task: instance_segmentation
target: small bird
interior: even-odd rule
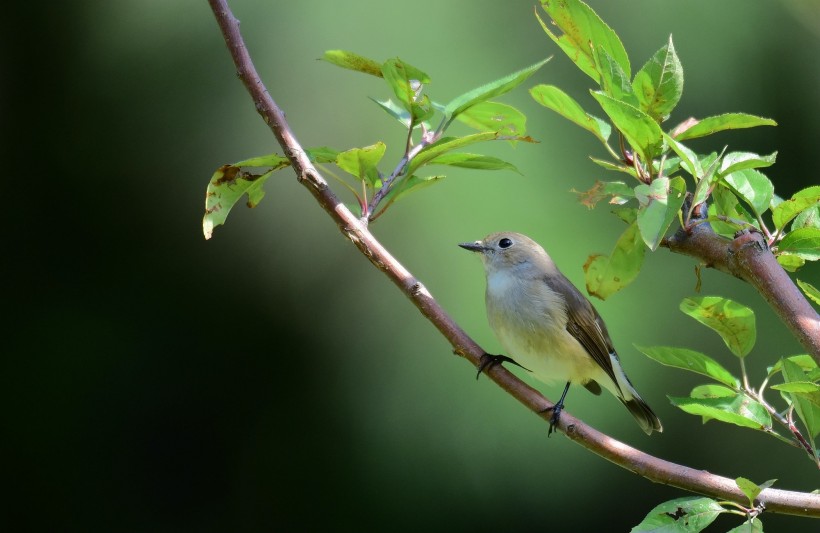
[[[590,302],[559,270],[543,248],[525,235],[510,232],[491,234],[479,241],[458,244],[463,248],[479,253],[486,272],[486,305],[489,324],[502,345],[511,357],[486,355],[478,371],[503,361],[509,361],[530,371],[538,379],[547,383],[567,382],[560,399],[552,408],[549,435],[553,431],[559,419],[570,384],[580,384],[597,396],[603,386],[622,402],[647,434],[663,431],[660,420],[639,395],[624,372],[603,320]]]

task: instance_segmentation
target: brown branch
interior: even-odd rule
[[[310,192],[342,231],[376,267],[383,271],[448,340],[456,353],[477,366],[484,352],[445,312],[422,284],[393,257],[337,198],[311,163],[291,131],[282,111],[270,96],[257,73],[239,32],[239,22],[232,14],[225,0],[209,0],[240,77],[250,94],[258,111],[271,129],[291,162],[299,180]],[[748,500],[732,479],[668,462],[644,453],[603,434],[564,412],[558,426],[570,439],[606,459],[650,480],[745,505]],[[769,488],[762,491],[758,499],[771,512],[816,517],[820,517],[820,495],[787,491]],[[545,397],[499,365],[486,371],[489,378],[545,421],[550,415],[543,410],[552,405]]]
[[[688,231],[682,228],[661,244],[673,252],[691,256],[698,259],[707,266],[735,276],[749,283],[761,294],[793,334],[820,366],[820,317],[789,276],[779,264],[760,233],[746,230],[740,232],[731,240],[715,233],[708,222],[703,221],[705,209],[699,206]]]

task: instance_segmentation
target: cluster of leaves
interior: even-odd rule
[[[752,387],[744,361],[754,346],[756,339],[755,315],[751,309],[731,300],[715,296],[685,298],[680,306],[681,311],[719,334],[732,354],[738,357],[740,376],[736,376],[712,357],[691,349],[671,347],[637,347],[647,356],[665,365],[697,373],[710,378],[717,383],[697,385],[687,397],[668,397],[673,404],[688,413],[702,417],[703,421],[715,420],[761,431],[782,441],[805,450],[820,469],[820,462],[815,441],[820,431],[820,369],[810,355],[798,355],[782,358],[769,368],[760,386]],[[777,391],[784,405],[779,411],[765,397],[768,388]],[[795,412],[805,429],[805,434],[798,429],[795,423]],[[782,383],[770,385],[771,381],[780,376]],[[777,431],[774,427],[781,427],[786,434]]]
[[[403,155],[391,172],[382,172],[379,168],[387,148],[384,142],[344,151],[323,147],[305,149],[313,164],[334,164],[348,179],[339,178],[330,168],[323,168],[327,174],[334,177],[348,189],[356,199],[355,209],[364,223],[375,220],[393,203],[409,193],[436,182],[445,176],[436,173],[422,174],[431,164],[482,170],[517,170],[513,164],[495,157],[458,151],[476,144],[495,140],[535,142],[526,135],[526,116],[515,107],[491,100],[510,91],[525,81],[544,64],[545,60],[469,91],[444,104],[439,104],[429,98],[424,89],[432,81],[425,72],[396,57],[381,63],[347,51],[333,50],[325,53],[323,59],[337,66],[383,78],[394,97],[373,101],[407,129],[407,139]],[[291,164],[283,155],[271,154],[221,166],[212,176],[206,192],[206,210],[203,222],[205,237],[209,239],[215,226],[223,224],[230,210],[243,195],[248,194],[248,207],[255,207],[264,196],[263,185],[272,173]],[[461,137],[445,135],[456,120],[478,131]],[[430,124],[436,117],[439,123],[435,128]],[[260,167],[262,172],[254,173]]]
[[[820,186],[810,187],[785,200],[774,194],[773,183],[757,169],[773,165],[777,154],[763,155],[745,152],[696,153],[683,142],[727,130],[776,125],[773,120],[742,113],[730,113],[699,119],[690,118],[665,131],[661,126],[669,117],[681,99],[684,81],[682,68],[671,38],[633,76],[629,58],[619,37],[589,6],[579,0],[540,0],[551,20],[550,25],[539,18],[544,31],[598,87],[590,92],[608,120],[603,120],[586,112],[576,100],[553,85],[538,85],[529,91],[535,100],[593,134],[611,156],[611,160],[592,158],[601,168],[629,175],[630,180],[599,181],[589,190],[580,194],[581,202],[591,207],[606,197],[615,206],[630,203],[637,206],[621,217],[629,224],[609,256],[592,256],[585,267],[588,292],[604,300],[634,280],[643,263],[645,248],[653,250],[660,246],[676,219],[685,230],[698,223],[709,222],[717,233],[732,237],[739,229],[750,228],[762,232],[784,267],[794,271],[806,262],[820,259]],[[695,220],[692,215],[699,205],[708,202],[708,218]],[[687,195],[691,198],[687,212],[681,212]]]

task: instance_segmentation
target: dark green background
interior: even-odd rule
[[[4,26],[2,116],[6,130],[3,227],[6,314],[1,378],[4,476],[8,490],[0,508],[0,527],[7,531],[592,531],[628,531],[657,503],[686,493],[645,481],[556,436],[547,441],[545,425],[456,356],[437,332],[340,233],[288,170],[269,180],[265,199],[255,211],[239,207],[208,243],[200,235],[205,186],[216,166],[278,149],[239,81],[206,2],[133,1],[18,4]],[[440,102],[553,54],[554,59],[505,101],[524,109],[537,145],[493,146],[488,151],[515,163],[525,175],[452,170],[442,184],[401,201],[372,230],[486,350],[500,351],[483,317],[483,272],[477,260],[454,245],[499,230],[521,230],[545,245],[570,279],[583,287],[582,265],[590,253],[608,253],[623,227],[603,207],[589,213],[569,191],[589,188],[596,179],[616,178],[589,162],[588,155],[606,156],[590,135],[533,102],[525,91],[536,83],[558,84],[591,110],[590,81],[547,39],[533,15],[533,1],[272,1],[231,1],[259,70],[304,145],[345,149],[385,140],[392,161],[400,155],[400,127],[366,98],[390,96],[383,82],[317,61],[325,49],[344,48],[381,60],[397,55],[432,75],[429,94]],[[622,37],[636,69],[672,35],[686,74],[683,102],[669,122],[735,110],[775,118],[780,127],[724,134],[695,144],[701,150],[779,151],[777,164],[766,171],[783,197],[816,182],[820,71],[820,12],[812,2],[678,1],[591,2]],[[647,438],[616,400],[573,390],[567,410],[609,434],[660,457],[731,477],[778,478],[777,487],[809,491],[819,486],[817,472],[800,452],[752,431],[700,421],[671,407],[664,395],[684,395],[702,379],[657,365],[635,350],[632,343],[686,346],[711,354],[735,371],[737,364],[717,336],[677,311],[680,300],[695,291],[694,261],[662,251],[648,256],[643,273],[628,290],[598,304],[633,382],[664,420],[665,433]],[[756,294],[727,275],[704,272],[703,293],[729,296],[756,308],[760,338],[747,363],[757,383],[769,363],[802,350]],[[767,531],[808,530],[812,521],[764,514]],[[812,265],[800,277],[820,283]],[[720,518],[720,532],[740,523]],[[537,385],[552,399],[561,391]]]

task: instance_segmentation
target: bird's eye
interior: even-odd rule
[[[499,242],[498,244],[500,248],[504,249],[508,248],[512,246],[513,242],[511,239],[507,238],[502,238]]]

